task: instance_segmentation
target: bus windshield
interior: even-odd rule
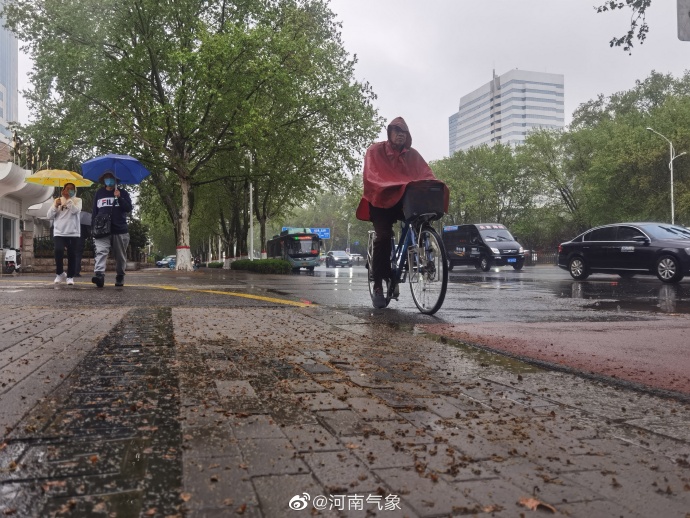
[[[319,251],[319,238],[311,236],[290,236],[287,241],[287,253],[292,256],[309,255],[318,255]]]

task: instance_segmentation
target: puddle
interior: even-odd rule
[[[583,307],[590,309],[619,312],[624,311],[632,311],[658,313],[673,313],[690,314],[690,287],[682,284],[664,284],[654,285],[628,280],[627,281],[593,282],[576,282],[559,284],[555,292],[560,298],[589,299],[593,300],[592,304],[587,304]]]
[[[449,345],[463,352],[466,356],[480,364],[483,367],[498,367],[509,373],[515,374],[519,374],[543,372],[545,370],[535,366],[499,353],[494,352],[450,338],[418,330],[416,334],[423,334],[429,339],[445,345]]]

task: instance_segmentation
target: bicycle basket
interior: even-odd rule
[[[438,219],[444,215],[445,211],[445,187],[443,183],[435,180],[423,180],[408,183],[403,199],[403,213],[407,222],[423,214],[435,214],[434,219]]]

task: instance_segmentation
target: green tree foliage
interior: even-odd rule
[[[486,145],[455,153],[453,156],[430,164],[436,176],[448,184],[451,194],[448,219],[454,224],[468,222],[476,223],[483,222],[496,222],[511,225],[515,222],[519,215],[531,209],[536,193],[536,185],[532,178],[521,169],[510,147],[499,144],[492,147]]]
[[[578,108],[569,129],[563,131],[537,130],[528,135],[523,145],[511,150],[500,146],[473,148],[432,164],[433,171],[450,186],[451,194],[450,212],[444,221],[449,223],[498,221],[507,224],[527,248],[549,248],[595,225],[624,221],[670,221],[670,202],[669,145],[662,137],[646,129],[650,127],[673,142],[676,154],[690,150],[690,72],[679,78],[653,71],[648,78],[636,82],[634,87],[607,97],[602,95]],[[675,220],[681,224],[690,225],[690,156],[683,155],[674,160],[674,182]]]
[[[378,129],[371,88],[353,80],[354,61],[345,53],[334,17],[324,0],[249,0],[220,3],[208,0],[180,0],[164,3],[153,0],[9,0],[6,14],[10,26],[26,43],[35,65],[28,101],[37,122],[26,129],[40,141],[50,142],[50,136],[59,135],[63,146],[78,163],[96,153],[116,152],[134,155],[147,164],[161,207],[171,222],[178,246],[191,246],[190,225],[199,186],[243,177],[245,186],[254,175],[257,182],[257,216],[262,224],[291,203],[272,203],[276,196],[293,201],[320,188],[324,184],[341,182],[345,171],[355,163],[354,152],[367,144]],[[191,268],[191,254],[178,254],[178,268]],[[239,213],[234,204],[244,197],[234,196],[226,212]],[[248,153],[253,167],[241,169]],[[214,223],[215,232],[223,232],[220,219]],[[246,225],[233,225],[243,237]]]

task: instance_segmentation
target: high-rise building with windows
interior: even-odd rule
[[[0,139],[5,142],[8,142],[11,135],[8,126],[8,122],[18,120],[18,42],[16,36],[10,31],[4,27],[5,23],[5,19],[0,16]],[[0,12],[2,9],[6,0],[0,0]]]
[[[485,144],[491,145],[498,143],[514,146],[523,143],[527,134],[532,130],[538,128],[560,129],[564,127],[564,76],[560,74],[543,73],[514,69],[496,77],[494,72],[492,81],[460,98],[459,111],[449,117],[449,150],[451,155],[460,150],[464,150]]]

